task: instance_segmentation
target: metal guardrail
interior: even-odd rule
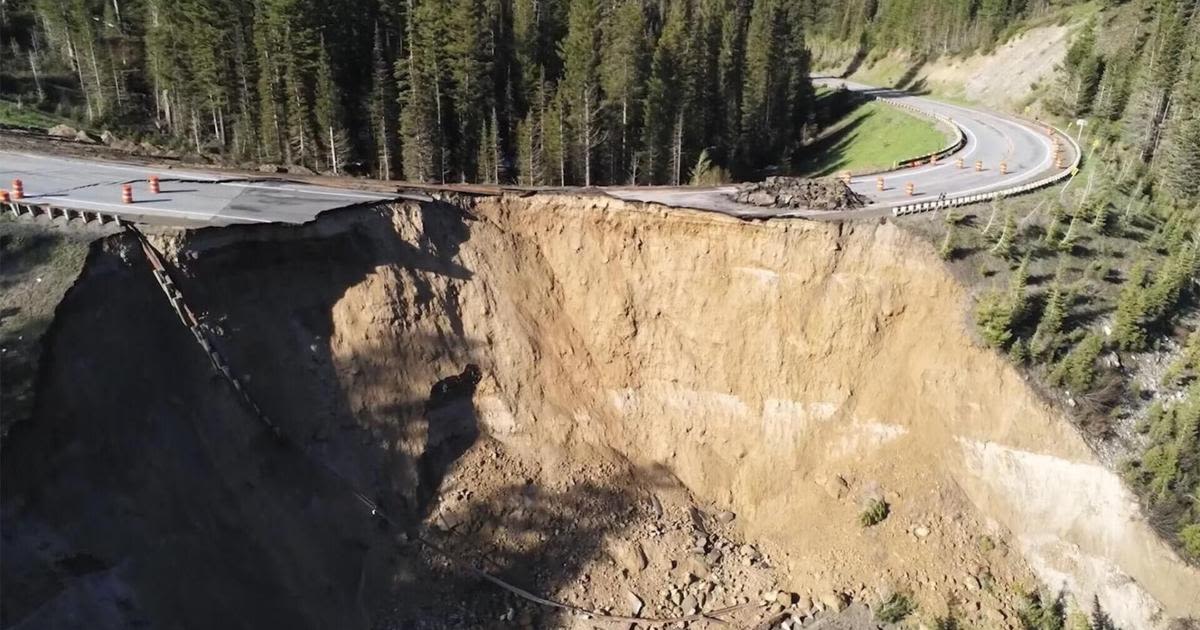
[[[955,138],[951,143],[936,151],[896,163],[898,168],[921,165],[933,160],[938,160],[956,153],[966,145],[966,137],[961,127],[949,117],[938,114],[932,114],[906,104],[888,99],[881,99],[890,105],[945,124],[949,125],[955,134]]]
[[[65,218],[68,222],[74,219],[81,220],[85,225],[94,221],[101,225],[112,223],[120,224],[123,220],[116,214],[93,211],[85,211],[40,204],[24,203],[17,201],[9,201],[6,205],[9,212],[16,218],[34,219],[40,216],[46,216],[52,221],[58,218]]]
[[[1019,186],[983,193],[948,198],[940,200],[904,205],[892,209],[893,216],[901,216],[972,204],[1004,197],[1015,196],[1054,185],[1075,174],[1082,163],[1082,151],[1078,144],[1069,135],[1057,128],[1050,126],[1049,128],[1066,139],[1075,153],[1074,160],[1069,168],[1045,178]]]

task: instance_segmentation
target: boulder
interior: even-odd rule
[[[74,139],[79,132],[78,130],[63,124],[52,126],[47,132],[50,136],[67,139]]]

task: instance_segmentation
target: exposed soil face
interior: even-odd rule
[[[872,606],[893,590],[910,590],[928,617],[954,608],[962,621],[1014,628],[1014,593],[1039,574],[1087,599],[1097,592],[1118,621],[1134,628],[1197,612],[1192,596],[1200,580],[1152,536],[1118,482],[1000,358],[973,346],[964,324],[962,291],[921,242],[890,225],[739,221],[595,198],[541,196],[481,200],[464,209],[442,203],[334,212],[306,226],[237,226],[156,239],[189,303],[245,388],[288,438],[282,443],[263,430],[170,309],[131,236],[113,237],[93,247],[84,275],[68,294],[48,335],[34,418],[12,430],[4,452],[4,624],[40,629],[87,617],[94,627],[123,627],[137,620],[155,627],[614,627],[522,603],[413,540],[418,536],[543,596],[616,614],[667,617],[747,603],[730,617],[740,626],[804,619],[848,599]],[[887,519],[866,529],[858,518],[872,498],[891,505]],[[358,489],[395,521],[389,528],[366,512],[351,490]],[[796,594],[791,607],[757,604],[778,588]]]

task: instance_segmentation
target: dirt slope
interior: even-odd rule
[[[359,488],[412,531],[423,531],[536,591],[591,607],[626,608],[635,596],[649,614],[666,616],[757,599],[765,588],[795,591],[799,618],[845,594],[869,604],[891,590],[909,589],[928,615],[954,608],[966,620],[984,627],[1015,627],[1013,595],[1037,575],[1088,599],[1097,592],[1115,619],[1127,627],[1151,627],[1173,616],[1200,614],[1193,596],[1200,579],[1152,536],[1119,483],[1002,359],[974,346],[965,327],[963,292],[921,242],[888,224],[751,223],[594,198],[543,196],[481,200],[465,211],[445,203],[335,212],[305,226],[240,226],[156,239],[216,347],[291,443],[276,444],[234,396],[169,309],[129,236],[95,246],[83,278],[65,299],[49,335],[33,421],[14,430],[4,450],[4,624],[48,628],[87,615],[98,628],[189,619],[185,627],[436,627],[593,625],[523,606],[369,521],[346,489]],[[892,514],[876,527],[861,528],[858,515],[871,498],[887,500]]]

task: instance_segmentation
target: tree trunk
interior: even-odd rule
[[[98,104],[97,105],[97,111],[99,115],[103,115],[104,111],[103,94],[103,87],[98,65],[98,60],[95,51],[94,42],[89,38],[88,43],[92,69],[93,69],[93,77],[96,84]]]
[[[591,183],[590,177],[591,171],[590,165],[591,149],[591,123],[590,90],[585,88],[583,92],[583,114],[582,137],[582,143],[584,162],[584,187],[590,187]]]
[[[201,153],[201,143],[199,133],[199,127],[198,116],[194,107],[191,111],[192,130],[193,140],[197,154]]]
[[[40,76],[37,67],[35,54],[33,50],[29,50],[29,62],[34,79],[39,101],[44,101],[46,97],[40,80]]]
[[[627,157],[627,142],[628,120],[628,94],[626,93],[622,98],[621,140],[619,161],[624,170]],[[630,184],[636,183],[631,178]]]

